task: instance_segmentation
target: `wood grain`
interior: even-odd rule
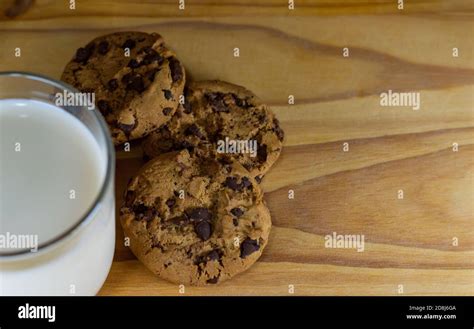
[[[395,1],[298,1],[297,11],[288,14],[286,1],[187,1],[186,12],[177,12],[175,1],[145,2],[135,1],[78,1],[78,8],[74,13],[55,1],[38,0],[30,10],[15,19],[0,18],[0,70],[27,70],[57,78],[76,49],[95,36],[117,30],[138,30],[160,32],[183,61],[192,79],[221,79],[248,86],[273,108],[286,133],[285,148],[278,162],[266,176],[262,184],[274,224],[269,244],[260,261],[248,271],[221,285],[203,288],[186,287],[185,295],[288,295],[288,285],[294,285],[296,295],[397,295],[400,284],[407,295],[474,295],[474,101],[474,61],[472,31],[474,27],[472,1],[412,1],[403,13],[393,8]],[[178,287],[156,278],[140,264],[123,244],[123,234],[118,224],[115,262],[100,295],[178,295]],[[116,186],[118,204],[128,179],[142,166],[140,144],[133,142],[131,152],[118,151]],[[387,90],[421,92],[421,110],[415,111],[408,107],[381,107],[379,94]],[[342,234],[364,234],[365,251],[324,248],[324,237],[335,232]],[[13,57],[15,47],[22,47],[22,58]],[[342,47],[350,48],[349,58],[342,57]],[[240,47],[240,58],[233,57],[233,47]],[[289,94],[295,95],[295,105],[288,105]],[[459,57],[452,57],[452,47],[459,48]],[[405,193],[402,201],[396,197],[400,188]],[[290,188],[295,194],[295,199],[287,199]],[[350,151],[344,152],[343,143],[348,143]],[[453,152],[453,142],[459,145],[458,152]],[[453,246],[453,238],[458,238],[459,245]]]

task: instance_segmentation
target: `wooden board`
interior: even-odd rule
[[[410,1],[402,12],[396,9],[396,1],[327,1],[322,4],[303,0],[294,12],[287,11],[287,1],[258,1],[188,2],[186,11],[177,11],[175,1],[148,3],[129,1],[77,1],[76,12],[65,8],[63,2],[39,0],[23,15],[12,20],[0,15],[0,70],[27,70],[57,78],[76,49],[95,36],[117,30],[158,31],[182,59],[192,79],[222,79],[246,86],[271,105],[287,134],[282,157],[263,180],[263,186],[274,224],[269,244],[260,261],[247,272],[217,286],[200,288],[186,287],[185,295],[289,295],[289,285],[294,285],[294,295],[401,295],[414,295],[474,295],[474,101],[473,7],[471,1]],[[179,295],[178,287],[154,277],[123,245],[123,235],[118,224],[115,262],[100,295]],[[116,187],[118,204],[127,180],[141,165],[140,146],[134,143],[131,152],[118,152]],[[421,109],[416,111],[409,107],[380,107],[380,93],[388,90],[421,92]],[[325,248],[324,237],[335,232],[342,234],[364,234],[365,251]],[[15,47],[22,47],[22,58],[13,57]],[[288,105],[288,95],[295,95],[295,105]],[[234,47],[240,48],[240,58],[233,57]],[[349,57],[342,57],[344,46],[349,48]],[[459,48],[459,57],[452,57],[453,48]],[[294,190],[295,199],[288,199],[288,190]],[[0,11],[5,9],[7,2],[1,2]],[[349,152],[343,151],[344,143],[348,143]],[[399,190],[403,190],[404,199],[399,199]],[[460,146],[453,152],[453,142]]]

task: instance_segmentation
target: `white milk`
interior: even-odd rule
[[[21,235],[31,237],[34,243],[34,235],[40,245],[59,236],[78,223],[94,204],[105,178],[107,160],[90,131],[74,116],[50,104],[31,100],[10,99],[0,101],[0,234],[4,236]],[[41,250],[14,261],[8,257],[0,259],[0,295],[32,295],[41,294],[54,295],[95,294],[103,283],[110,267],[113,252],[115,229],[113,194],[112,187],[107,190],[107,198],[93,220],[89,221],[70,238],[63,239],[48,249]],[[7,246],[0,251],[15,251],[20,246]]]

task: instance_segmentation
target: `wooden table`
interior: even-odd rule
[[[254,1],[234,0],[210,2],[188,0],[184,11],[178,9],[178,1],[76,1],[76,10],[68,10],[65,1],[38,0],[24,14],[12,19],[4,16],[3,11],[13,1],[2,1],[0,5],[0,70],[26,70],[58,78],[77,48],[96,36],[118,30],[158,31],[178,54],[193,79],[221,79],[246,86],[268,103],[279,118],[286,133],[285,147],[279,161],[264,179],[263,186],[273,222],[270,242],[259,262],[246,272],[221,285],[201,288],[186,287],[185,295],[289,295],[292,286],[296,295],[474,295],[474,101],[473,7],[471,1],[406,1],[404,10],[397,9],[396,1],[296,1],[295,11],[287,10],[287,1]],[[123,245],[123,235],[118,224],[115,261],[100,295],[179,295],[179,287],[154,277]],[[141,165],[139,144],[134,144],[130,153],[118,152],[116,187],[118,204],[127,180]],[[325,236],[333,233],[365,235],[365,251],[325,248]],[[420,93],[422,108],[380,106],[380,94],[387,91]],[[23,50],[20,58],[13,57],[16,46]],[[233,57],[236,46],[240,51],[240,57]],[[289,95],[294,95],[294,104],[288,104]],[[288,199],[289,190],[294,190],[294,199]],[[453,57],[453,48],[458,48],[458,57]],[[345,46],[349,52],[348,58],[343,56]]]

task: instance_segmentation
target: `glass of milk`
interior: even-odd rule
[[[99,111],[93,108],[93,95],[82,94],[64,83],[33,74],[17,72],[0,73],[0,295],[94,295],[99,291],[108,274],[113,259],[115,239],[114,173],[115,163],[114,151],[107,127]]]

